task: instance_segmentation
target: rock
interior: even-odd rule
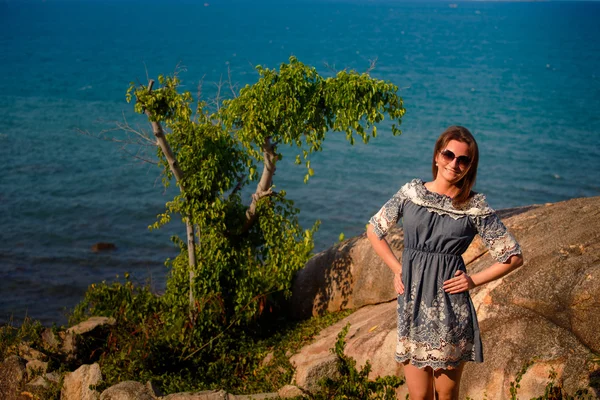
[[[373,250],[365,234],[356,237],[349,239],[312,257],[303,269],[297,272],[292,286],[291,315],[297,318],[303,319],[329,312],[357,308],[367,305],[381,303],[396,298],[392,283],[393,275]],[[403,231],[395,226],[388,235],[388,240],[395,254],[401,257],[403,236]]]
[[[83,365],[73,372],[66,374],[61,392],[61,400],[98,400],[100,396],[98,392],[90,388],[90,385],[96,385],[100,383],[102,379],[102,375],[98,364],[96,363],[90,365]]]
[[[133,381],[124,381],[109,388],[103,391],[100,396],[100,400],[155,400],[157,395],[147,386],[141,383]]]
[[[161,398],[161,400],[229,400],[232,398],[225,391],[219,390],[208,390],[210,391],[192,392],[186,392],[171,394]]]
[[[25,343],[21,343],[18,347],[18,352],[21,357],[28,361],[36,360],[43,361],[47,360],[47,355],[41,352],[30,347]]]
[[[93,253],[94,252],[109,251],[116,250],[116,245],[113,243],[103,242],[99,242],[95,244],[94,244],[91,249]]]
[[[48,367],[48,363],[46,362],[41,361],[37,360],[31,360],[26,363],[26,368],[28,376],[31,379],[33,376],[46,374]]]
[[[145,385],[147,389],[157,397],[159,397],[163,396],[163,394],[161,390],[151,381],[147,381]]]
[[[19,400],[22,398],[21,394],[21,390],[24,385],[26,378],[26,372],[25,361],[21,358],[15,355],[8,357],[0,364],[0,399],[5,400]]]
[[[260,394],[239,395],[235,395],[229,394],[228,397],[229,400],[257,400],[274,399],[279,398],[278,394],[276,393],[258,393]]]
[[[60,344],[59,352],[65,357],[68,362],[77,359],[79,346],[81,342],[85,342],[89,340],[88,338],[92,337],[96,340],[102,340],[108,333],[108,327],[114,325],[116,322],[114,318],[100,317],[94,316],[74,326],[69,328],[65,331],[59,332]],[[94,360],[85,359],[79,361],[88,362],[93,361]]]
[[[78,339],[75,333],[64,331],[66,332],[59,332],[59,337],[61,341],[60,353],[65,356],[66,360],[71,361],[75,360],[77,357],[78,343]]]
[[[320,332],[312,344],[304,347],[289,360],[296,368],[294,379],[297,386],[305,390],[313,393],[319,388],[317,382],[325,376],[333,378],[337,377],[337,357],[329,351],[335,346],[338,334],[349,322],[351,325],[346,338],[345,354],[354,358],[357,362],[357,368],[362,369],[368,360],[372,367],[369,378],[374,380],[377,376],[396,375],[402,374],[401,366],[394,361],[394,355],[396,340],[396,301],[379,305],[363,307],[346,318]]]
[[[37,376],[32,380],[25,385],[25,389],[29,391],[36,392],[38,388],[40,388],[45,389],[49,387],[49,383],[45,378],[41,376]]]
[[[600,331],[597,317],[600,312],[600,197],[579,199],[543,206],[534,206],[498,212],[524,250],[525,265],[505,277],[473,290],[471,295],[478,314],[484,347],[484,364],[467,363],[464,371],[459,398],[498,400],[510,398],[510,383],[524,364],[535,358],[535,363],[522,378],[519,398],[530,398],[543,395],[550,371],[555,370],[557,384],[561,384],[568,393],[574,394],[577,389],[590,387],[590,380],[600,377],[600,366],[587,363],[594,352],[600,351]],[[396,336],[396,303],[392,302],[363,307],[345,319],[321,332],[312,344],[303,348],[289,360],[297,366],[296,383],[305,390],[321,377],[307,378],[308,372],[332,362],[330,350],[334,345],[337,334],[349,321],[352,325],[347,337],[346,354],[355,358],[360,368],[367,359],[373,364],[372,378],[378,375],[402,374],[402,368],[393,359]],[[475,241],[463,257],[471,262],[467,266],[470,274],[488,267],[494,262],[480,242]],[[353,291],[348,291],[345,304],[354,304]],[[398,398],[404,398],[406,388],[402,387],[398,392]],[[329,289],[319,289],[317,293],[330,293]],[[600,395],[599,389],[591,389],[596,396]],[[349,271],[357,267],[347,264]],[[329,255],[333,260],[342,257]]]
[[[272,351],[268,353],[261,361],[259,365],[262,367],[269,365],[273,360],[274,358],[274,354]]]
[[[305,394],[301,389],[296,386],[292,385],[287,385],[279,389],[278,393],[277,393],[279,397],[283,399],[294,398],[298,397],[305,396]]]
[[[67,332],[76,334],[81,335],[88,333],[100,327],[107,326],[113,326],[116,322],[114,318],[102,317],[95,316],[89,318],[89,319],[67,329]]]
[[[49,350],[53,352],[57,352],[59,348],[60,344],[59,340],[51,328],[47,328],[42,332],[41,337],[44,348]]]
[[[51,373],[46,373],[45,378],[50,382],[54,383],[58,383],[60,380],[61,376],[56,372],[49,372]]]

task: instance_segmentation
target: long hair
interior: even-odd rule
[[[467,128],[460,126],[451,126],[444,131],[439,137],[436,142],[434,148],[432,166],[433,180],[437,179],[438,167],[436,164],[436,158],[439,152],[443,150],[451,140],[455,140],[467,144],[471,161],[469,165],[462,173],[455,185],[459,188],[459,192],[453,199],[453,204],[456,208],[463,206],[468,200],[471,194],[471,190],[475,183],[476,179],[479,155],[477,143],[473,136]]]

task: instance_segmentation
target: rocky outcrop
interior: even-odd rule
[[[551,369],[556,373],[556,382],[571,393],[590,384],[600,373],[600,368],[587,362],[600,347],[600,334],[597,317],[600,313],[600,216],[600,197],[572,200],[543,206],[509,210],[500,213],[505,223],[518,239],[524,249],[525,265],[503,278],[472,291],[473,300],[478,313],[484,345],[485,363],[481,364],[467,363],[463,376],[460,398],[487,399],[509,399],[510,383],[525,363],[535,359],[534,364],[523,377],[518,397],[529,398],[543,394]],[[365,307],[321,333],[314,343],[303,349],[290,360],[297,366],[296,384],[308,390],[314,381],[306,378],[308,370],[316,370],[318,362],[329,363],[330,350],[334,345],[337,333],[348,323],[352,324],[347,339],[346,353],[356,359],[359,367],[368,359],[374,365],[370,376],[401,374],[401,368],[393,361],[396,317],[395,300],[389,303]],[[491,265],[493,261],[479,241],[475,241],[464,255],[469,272],[476,272]],[[344,249],[345,254],[352,254],[353,249]],[[346,304],[352,304],[351,291]],[[318,289],[318,293],[327,293],[327,289]],[[353,245],[361,244],[360,236]],[[355,254],[355,259],[361,259],[361,255]],[[365,266],[366,271],[374,267]]]
[[[26,377],[27,377],[25,360],[15,355],[8,357],[0,364],[0,399],[7,400],[19,400],[24,398],[21,394],[21,390],[26,382]]]
[[[91,365],[83,365],[73,372],[66,374],[61,392],[61,400],[99,400],[100,394],[95,390],[90,388],[90,386],[97,385],[102,381],[102,376],[99,365],[96,363]]]
[[[100,400],[156,400],[156,395],[149,386],[135,381],[125,381],[112,386],[104,391],[103,391],[100,397]]]
[[[394,299],[396,295],[391,284],[393,275],[373,250],[365,234],[349,239],[312,257],[303,269],[297,272],[292,289],[291,310],[290,314],[299,319],[303,319],[331,312],[347,309],[355,309],[367,305],[380,303]],[[393,228],[389,233],[387,238],[394,253],[400,258],[403,248],[403,231],[398,228]]]

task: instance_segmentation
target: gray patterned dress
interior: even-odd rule
[[[449,294],[443,290],[443,282],[453,277],[457,270],[467,271],[460,255],[466,250],[476,234],[480,235],[494,258],[500,262],[506,262],[512,255],[521,254],[520,246],[488,205],[483,194],[474,194],[465,207],[458,209],[453,206],[450,197],[428,191],[421,179],[415,179],[402,187],[369,221],[378,237],[383,238],[391,226],[403,217],[404,247],[402,259],[402,277],[406,292],[398,297],[398,339],[395,358],[398,362],[408,362],[420,368],[428,366],[435,370],[458,367],[462,361],[483,362],[482,347],[475,310],[468,292]]]

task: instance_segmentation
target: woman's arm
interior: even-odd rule
[[[372,225],[368,223],[367,228],[367,236],[374,250],[384,262],[392,271],[394,274],[394,287],[397,293],[402,294],[404,293],[404,286],[402,282],[402,265],[392,251],[385,238],[380,239],[374,231]]]
[[[473,288],[500,278],[519,267],[523,264],[523,258],[521,254],[513,255],[504,263],[498,262],[479,272],[470,276],[462,270],[457,271],[454,278],[445,281],[443,287],[446,292],[452,294],[464,292]]]

